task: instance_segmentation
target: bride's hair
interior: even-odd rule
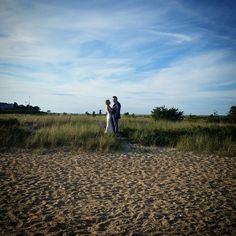
[[[106,105],[110,105],[110,100],[108,98],[105,102]]]

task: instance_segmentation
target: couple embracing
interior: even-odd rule
[[[106,105],[106,122],[107,120],[106,126],[105,133],[116,133],[114,134],[118,135],[118,122],[120,118],[120,113],[121,105],[118,101],[117,97],[115,96],[113,96],[113,103],[114,103],[112,107],[110,105],[111,103],[109,99],[107,99],[105,103]]]

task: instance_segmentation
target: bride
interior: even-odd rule
[[[112,109],[110,105],[110,103],[111,103],[109,99],[108,98],[105,102],[106,106],[106,122],[107,120],[106,126],[105,133],[114,133],[112,123]]]

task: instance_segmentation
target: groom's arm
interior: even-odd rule
[[[114,113],[115,117],[119,117],[120,115],[120,107],[121,107],[120,103],[116,103],[115,106]]]

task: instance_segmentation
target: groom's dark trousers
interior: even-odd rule
[[[112,116],[112,124],[113,130],[115,134],[118,134],[118,128],[119,130],[118,123],[119,118],[118,118],[113,115]]]

